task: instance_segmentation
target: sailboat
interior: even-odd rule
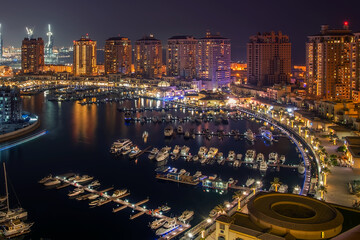
[[[9,199],[8,188],[6,171],[5,162],[3,163],[4,171],[5,184],[6,192],[6,203],[7,203],[5,211],[0,211],[0,224],[11,221],[11,220],[22,219],[26,219],[27,217],[27,211],[24,209],[20,207],[18,208],[10,209],[9,204]]]

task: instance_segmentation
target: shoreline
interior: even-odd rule
[[[6,142],[7,141],[16,139],[34,131],[35,130],[40,126],[40,122],[39,118],[36,122],[28,126],[18,130],[3,134],[0,135],[0,143]]]

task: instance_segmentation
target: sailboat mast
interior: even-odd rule
[[[6,171],[5,162],[3,162],[4,172],[5,183],[6,193],[7,209],[8,213],[9,211],[9,200],[8,191],[7,176]]]

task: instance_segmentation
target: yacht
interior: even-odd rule
[[[292,193],[295,194],[300,194],[301,192],[301,187],[298,185],[297,184],[294,188]]]
[[[181,149],[180,153],[182,157],[183,156],[187,156],[189,152],[190,148],[184,145]]]
[[[164,205],[158,208],[163,212],[166,212],[171,210],[171,206],[170,208],[168,205]]]
[[[168,148],[164,147],[165,148],[162,148],[159,152],[156,157],[156,161],[162,161],[166,160],[169,156]]]
[[[86,175],[81,176],[79,179],[75,179],[74,182],[79,183],[88,182],[86,181],[91,181],[94,177]]]
[[[157,229],[162,226],[166,223],[166,220],[164,219],[159,219],[154,221],[150,224],[150,228],[154,230]]]
[[[240,165],[240,161],[239,160],[235,160],[233,164],[234,167],[239,167]]]
[[[127,193],[127,189],[122,189],[120,190],[115,190],[111,197],[116,198],[120,197]]]
[[[202,176],[202,172],[201,171],[197,171],[193,176],[194,178],[198,178]]]
[[[153,160],[159,152],[160,151],[156,148],[153,148],[150,153],[148,157],[150,160]]]
[[[298,167],[298,171],[300,174],[304,174],[306,169],[305,168],[304,164],[305,163],[301,162]]]
[[[123,147],[121,151],[122,155],[126,155],[129,154],[136,145],[131,143],[132,144],[129,144]]]
[[[173,155],[176,156],[179,154],[180,150],[180,146],[179,145],[175,145],[175,146],[172,152]]]
[[[74,190],[68,193],[68,196],[71,197],[76,196],[82,193],[84,193],[84,189],[82,188],[75,188]]]
[[[54,178],[52,176],[51,174],[43,178],[39,181],[37,182],[41,184],[42,184]]]
[[[255,150],[247,150],[244,161],[248,163],[252,163],[254,162],[256,153]]]
[[[282,155],[281,154],[280,159],[281,164],[284,164],[286,159],[285,156],[286,155]]]
[[[260,162],[260,168],[259,166],[260,171],[266,171],[268,167],[266,161],[264,161],[264,160]]]
[[[245,133],[245,138],[251,142],[253,142],[255,140],[254,133],[250,130],[252,129],[247,129],[247,131]]]
[[[185,131],[184,138],[186,139],[190,138],[191,135],[189,131]]]
[[[164,228],[169,228],[175,224],[176,224],[177,220],[176,218],[173,218],[171,219],[164,224]]]
[[[135,158],[141,151],[136,145],[131,151],[129,154],[130,159],[131,158]]]
[[[232,184],[235,182],[233,178],[229,178],[228,183],[229,184],[231,185]]]
[[[148,138],[149,134],[147,131],[144,131],[142,135],[142,138],[145,138],[143,139]]]
[[[283,193],[287,193],[288,189],[288,185],[284,184],[280,185],[278,192]]]
[[[209,216],[211,218],[213,218],[217,216],[218,214],[218,212],[217,211],[213,209],[213,210],[210,211]]]
[[[227,160],[230,161],[234,161],[236,155],[234,151],[229,151],[229,152]]]
[[[271,131],[267,130],[263,130],[262,132],[261,130],[261,136],[262,134],[263,138],[271,142],[272,140],[273,142],[273,136]]]
[[[120,151],[126,146],[132,143],[131,142],[129,139],[121,139],[116,141],[112,144],[110,151],[110,152],[115,153],[119,152]]]
[[[208,154],[207,152],[207,157],[210,158],[214,158],[218,151],[218,149],[216,148],[211,147],[209,150]]]
[[[100,198],[90,202],[89,205],[92,206],[96,206],[100,203],[106,200],[106,198],[102,198],[104,197]]]
[[[10,220],[9,222],[5,223],[5,225],[3,227],[2,233],[4,237],[8,239],[13,237],[22,235],[26,234],[30,232],[30,229],[34,223],[26,223],[19,220]]]
[[[199,160],[199,156],[198,155],[194,155],[192,158],[193,161],[198,161]]]
[[[184,133],[183,128],[181,125],[177,127],[177,133],[179,134],[183,134]]]
[[[200,148],[198,152],[198,156],[201,158],[205,156],[208,150],[205,146],[204,146],[200,147]]]
[[[186,212],[185,210],[179,218],[178,216],[178,220],[182,222],[186,222],[187,221],[194,215],[194,211],[190,211],[186,210]]]
[[[265,159],[264,154],[260,153],[258,153],[256,158],[256,162],[260,162],[265,161]]]
[[[156,231],[156,235],[161,236],[166,234],[174,230],[180,226],[176,224],[176,223],[174,224],[173,224],[167,228],[163,228],[163,227],[159,229]]]
[[[250,187],[253,183],[254,185],[255,179],[251,178],[248,178],[245,185],[247,186],[245,187]]]
[[[179,172],[179,175],[182,175],[186,173],[186,170],[185,169],[181,169]]]
[[[55,179],[48,181],[43,184],[46,186],[54,186],[59,184],[62,182],[58,179]]]
[[[242,154],[237,154],[236,156],[236,160],[241,161],[242,157]]]
[[[171,137],[173,134],[173,127],[172,126],[168,126],[164,129],[164,133],[165,137]]]
[[[273,152],[269,154],[268,164],[276,164],[278,160],[278,154],[275,152]]]
[[[100,196],[97,194],[92,194],[88,196],[89,201],[90,200],[94,200]]]
[[[97,180],[94,181],[89,184],[88,185],[89,188],[94,187],[100,186],[102,184]]]

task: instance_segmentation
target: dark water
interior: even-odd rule
[[[133,202],[137,202],[149,197],[150,201],[144,205],[152,209],[166,203],[172,207],[171,214],[178,215],[186,209],[195,210],[195,216],[191,224],[195,224],[207,217],[210,210],[216,205],[232,198],[232,192],[221,195],[213,191],[208,192],[201,188],[156,180],[154,171],[156,164],[148,159],[145,153],[136,162],[125,157],[116,158],[109,153],[109,148],[114,140],[121,138],[130,138],[141,148],[151,145],[160,148],[166,145],[172,146],[185,144],[191,147],[191,153],[195,154],[201,145],[218,147],[227,157],[229,149],[244,155],[247,149],[254,148],[258,152],[263,152],[267,158],[268,154],[273,151],[286,155],[286,162],[297,164],[299,159],[294,147],[287,138],[280,138],[279,142],[269,145],[259,138],[253,147],[245,140],[236,141],[226,137],[221,142],[215,137],[210,141],[200,136],[193,140],[185,140],[180,136],[169,139],[164,139],[163,132],[166,123],[158,124],[149,123],[144,125],[138,123],[125,125],[122,114],[115,109],[121,105],[111,104],[84,106],[70,102],[60,103],[47,101],[42,94],[34,97],[24,97],[22,109],[38,114],[41,120],[41,129],[47,129],[50,133],[37,139],[1,153],[1,160],[7,162],[8,173],[11,183],[23,207],[29,211],[29,220],[36,222],[30,237],[34,239],[44,238],[55,239],[154,239],[155,235],[147,225],[152,220],[150,216],[144,215],[134,220],[129,220],[129,215],[134,214],[129,208],[114,214],[111,210],[116,205],[112,203],[96,208],[89,208],[87,201],[79,201],[66,197],[70,188],[59,190],[48,190],[36,182],[50,173],[57,174],[72,172],[91,175],[100,180],[103,188],[111,186],[130,189],[131,195],[126,198]],[[263,180],[265,188],[269,188],[270,182],[275,177],[279,177],[280,181],[289,185],[290,192],[295,184],[302,186],[303,177],[298,175],[297,171],[290,169],[283,169],[279,172],[269,170],[263,179],[258,171],[242,166],[238,170],[226,165],[220,166],[216,164],[203,166],[199,163],[169,160],[168,164],[179,169],[184,168],[193,174],[199,170],[208,175],[216,174],[225,180],[231,177],[238,180],[243,185],[249,177]],[[196,130],[203,128],[232,130],[237,128],[242,133],[249,127],[256,133],[261,125],[253,121],[243,120],[238,121],[230,120],[229,124],[217,126],[213,123],[204,123],[200,126],[193,123],[182,124],[185,130],[192,128]],[[163,103],[143,99],[136,101],[127,101],[122,105],[130,107],[137,105],[157,106]],[[145,130],[149,132],[148,142],[144,143],[141,135]],[[16,204],[15,194],[11,191],[12,205]],[[160,112],[149,112],[145,115],[161,115]],[[173,110],[173,114],[184,114]]]

